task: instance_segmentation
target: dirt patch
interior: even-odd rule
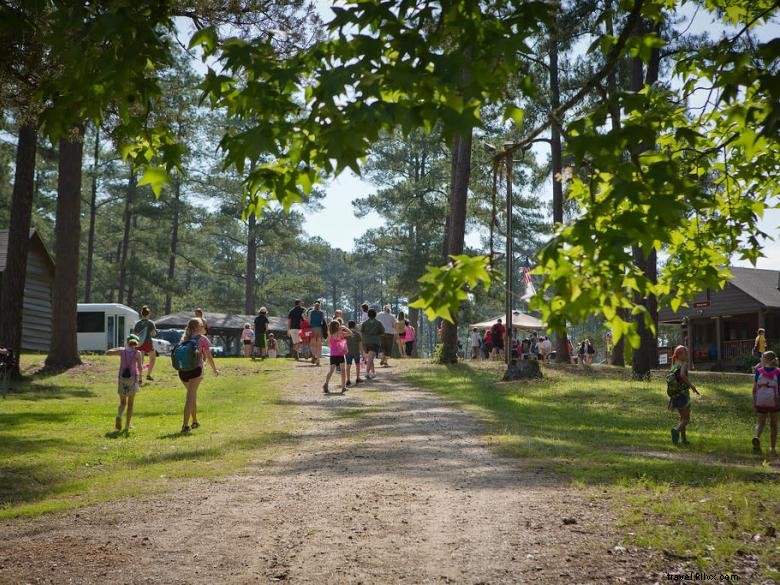
[[[272,461],[258,462],[244,473],[219,480],[182,482],[171,494],[135,498],[31,520],[0,524],[0,583],[311,583],[652,583],[666,578],[651,567],[671,569],[669,560],[649,552],[624,547],[609,500],[599,490],[578,490],[564,481],[516,460],[498,456],[481,437],[486,431],[471,413],[404,382],[390,369],[381,370],[379,379],[351,390],[344,396],[322,394],[323,368],[295,368],[282,395],[296,421],[299,438],[289,450]]]

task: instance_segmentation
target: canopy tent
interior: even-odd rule
[[[544,325],[542,321],[532,316],[517,310],[512,310],[512,330],[537,330],[544,329]],[[495,316],[493,319],[469,325],[471,329],[475,328],[481,330],[489,330],[500,318],[505,326],[506,322],[506,314]]]

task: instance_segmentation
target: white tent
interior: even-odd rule
[[[532,316],[517,310],[512,310],[512,326],[513,330],[539,330],[544,329],[544,325],[542,321]],[[480,330],[489,330],[496,322],[500,317],[502,324],[506,325],[506,314],[502,314],[497,316],[490,320],[469,325],[470,329],[476,328]]]

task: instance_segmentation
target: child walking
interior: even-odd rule
[[[356,329],[356,325],[355,321],[351,320],[347,323],[350,334],[347,338],[347,348],[346,361],[347,379],[346,386],[348,387],[352,385],[350,375],[351,371],[351,367],[354,361],[356,372],[355,384],[357,384],[363,381],[360,377],[361,345],[362,338],[360,334]]]
[[[240,338],[243,343],[244,352],[244,356],[248,358],[251,357],[255,336],[255,332],[251,329],[251,325],[246,322]]]
[[[351,331],[343,327],[341,323],[334,318],[328,325],[330,354],[330,366],[323,388],[324,393],[329,393],[329,383],[330,379],[337,367],[345,364],[345,357],[347,353],[347,337],[352,335]],[[346,392],[346,367],[340,367],[341,387],[341,393]]]
[[[132,334],[126,338],[126,346],[113,348],[106,351],[106,355],[120,355],[120,364],[118,378],[118,392],[120,401],[115,420],[115,427],[117,431],[122,430],[122,414],[126,407],[126,423],[124,431],[128,432],[131,428],[131,421],[135,396],[142,382],[141,375],[143,368],[143,354],[138,349],[140,339],[136,335]]]
[[[780,391],[779,386],[780,370],[778,370],[777,355],[772,351],[767,351],[762,354],[761,362],[756,370],[753,391],[753,399],[757,417],[755,432],[752,442],[754,453],[761,453],[760,438],[766,423],[767,415],[770,419],[770,455],[777,456],[776,448],[778,427],[777,420],[780,409]]]
[[[691,398],[689,390],[693,390],[697,395],[701,395],[688,378],[688,358],[687,349],[681,345],[675,348],[672,358],[672,367],[667,376],[667,393],[670,398],[668,406],[669,410],[679,410],[680,420],[677,426],[671,429],[671,436],[673,444],[689,445],[686,435],[686,428],[690,421]]]
[[[192,318],[188,323],[180,343],[193,342],[196,346],[198,366],[193,369],[178,372],[179,377],[186,389],[186,395],[183,416],[183,423],[180,433],[187,433],[200,427],[197,417],[197,390],[203,379],[204,358],[208,362],[215,376],[219,375],[211,353],[211,343],[205,335],[205,326],[201,318]]]

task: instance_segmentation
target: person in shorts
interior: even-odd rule
[[[288,332],[292,346],[292,357],[294,357],[296,361],[300,359],[301,339],[300,335],[301,331],[301,324],[305,311],[301,299],[294,300],[294,307],[289,311],[287,323]]]
[[[376,315],[376,319],[383,327],[383,332],[380,338],[381,353],[380,366],[385,367],[389,367],[388,359],[391,355],[393,346],[394,346],[397,333],[396,328],[396,319],[391,313],[391,309],[390,305],[385,305],[382,313]]]
[[[500,317],[491,328],[491,338],[492,344],[491,359],[498,359],[503,358],[504,352],[504,340],[506,329],[502,323],[502,319]]]
[[[141,319],[134,324],[132,332],[139,340],[137,349],[145,356],[149,356],[147,376],[147,381],[153,381],[152,372],[154,368],[156,357],[152,339],[157,333],[155,323],[149,319],[151,314],[148,306],[144,305],[141,310]]]
[[[348,351],[347,338],[352,335],[350,330],[342,326],[342,324],[334,318],[328,325],[330,356],[330,365],[323,388],[323,392],[329,394],[329,382],[337,367],[345,365],[345,357]],[[341,394],[345,393],[347,389],[346,382],[346,367],[340,367],[341,387]]]
[[[346,362],[347,381],[346,384],[347,387],[351,386],[351,380],[350,376],[352,363],[355,363],[356,374],[355,383],[357,384],[363,381],[360,377],[360,370],[362,338],[361,334],[357,331],[355,321],[351,320],[348,323],[348,328],[351,333],[347,338],[347,353],[345,358]]]
[[[203,379],[203,371],[204,359],[208,362],[215,376],[219,375],[210,350],[211,344],[205,334],[205,327],[200,319],[193,317],[188,323],[180,343],[184,343],[191,340],[196,340],[199,360],[199,366],[192,370],[178,372],[178,376],[187,390],[183,415],[183,424],[180,432],[184,434],[200,427],[197,417],[197,393],[199,386]]]
[[[106,351],[106,355],[120,355],[120,361],[118,379],[118,386],[119,404],[115,421],[115,427],[117,431],[122,430],[122,415],[126,407],[126,420],[124,431],[128,432],[131,428],[131,420],[133,412],[134,398],[142,382],[141,374],[143,367],[143,360],[142,353],[138,350],[139,340],[136,335],[132,334],[126,338],[126,346],[113,348]]]
[[[252,329],[250,323],[245,323],[244,328],[242,331],[240,338],[242,342],[244,350],[244,356],[248,358],[252,355],[252,349],[254,341],[255,333]]]
[[[368,319],[361,324],[360,330],[363,342],[363,347],[366,358],[366,379],[370,380],[375,377],[375,357],[379,354],[382,335],[384,334],[384,327],[376,318],[377,314],[375,309],[372,308],[368,310]]]
[[[261,307],[254,321],[254,329],[255,335],[254,340],[255,356],[258,352],[261,358],[265,358],[267,356],[266,337],[269,321],[266,307]]]

